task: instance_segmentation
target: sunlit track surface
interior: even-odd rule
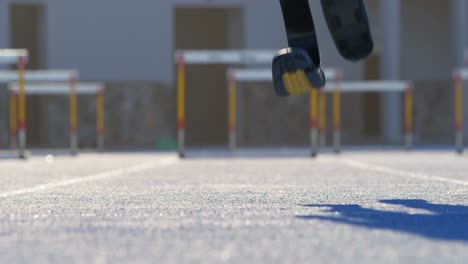
[[[0,158],[0,263],[307,263],[466,263],[468,259],[468,157],[456,155],[448,151],[418,151],[412,152],[367,150],[346,152],[339,157],[327,152],[316,159],[307,158],[308,151],[299,149],[285,150],[242,150],[233,154],[223,151],[189,151],[187,160],[179,160],[175,154],[135,153],[83,154],[75,158],[66,156],[54,157],[34,156],[28,161]]]

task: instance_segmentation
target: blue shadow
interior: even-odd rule
[[[423,200],[381,200],[380,202],[385,204],[400,205],[409,208],[428,210],[431,214],[412,214],[400,212],[393,212],[364,208],[359,205],[341,205],[325,204],[321,205],[317,204],[303,205],[307,207],[324,208],[326,212],[339,214],[336,216],[298,215],[297,218],[308,220],[321,220],[367,228],[372,229],[379,229],[412,234],[432,239],[458,241],[468,242],[468,206],[458,205],[433,204]]]

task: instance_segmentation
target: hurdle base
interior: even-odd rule
[[[29,151],[20,151],[18,154],[18,158],[21,160],[28,160],[31,155]]]

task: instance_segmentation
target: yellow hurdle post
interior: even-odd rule
[[[179,54],[177,61],[177,118],[178,140],[178,152],[180,157],[183,158],[185,155],[185,64],[183,55]]]
[[[231,72],[228,77],[229,78],[228,95],[228,106],[229,134],[229,148],[232,152],[236,149],[237,145],[237,104],[237,97],[236,93],[237,87],[235,77]]]
[[[326,88],[322,88],[319,92],[319,116],[318,121],[319,121],[318,125],[319,137],[319,143],[321,147],[325,147],[326,145],[326,94],[324,90]]]
[[[410,84],[406,89],[405,92],[405,146],[408,150],[412,148],[413,142],[413,90]]]
[[[333,126],[334,130],[333,137],[333,141],[334,149],[335,153],[340,153],[341,149],[341,102],[340,85],[341,77],[339,73],[335,76],[335,85],[333,93]]]
[[[97,99],[96,106],[97,107],[96,111],[97,117],[96,115],[97,129],[97,146],[98,150],[102,151],[104,147],[104,90],[104,86],[101,86],[98,90],[96,96],[96,101]]]
[[[19,158],[25,159],[27,158],[26,153],[26,106],[25,83],[25,57],[21,56],[18,59],[18,78],[19,94],[18,92],[19,100],[19,127],[18,125],[19,131]]]
[[[463,139],[463,102],[462,104],[463,96],[463,82],[462,77],[460,73],[456,73],[455,78],[455,128],[456,132],[455,139],[456,151],[460,154],[462,154],[464,150]]]
[[[312,88],[310,94],[310,146],[311,156],[316,158],[317,154],[318,142],[317,138],[318,134],[317,127],[317,108],[318,92],[316,88]]]
[[[77,76],[72,76],[70,80],[70,118],[69,116],[70,122],[70,142],[71,154],[75,156],[78,152],[78,146],[77,125],[78,121],[77,112],[77,97],[76,90],[77,80]]]
[[[18,122],[17,107],[18,109],[17,100],[17,95],[15,91],[11,90],[10,89],[9,104],[9,111],[10,115],[9,119],[10,133],[10,148],[15,150],[18,146],[17,141],[18,126]]]

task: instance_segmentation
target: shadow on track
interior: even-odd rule
[[[412,214],[400,212],[393,212],[364,208],[359,205],[332,205],[328,204],[320,205],[303,205],[307,207],[326,208],[325,212],[338,213],[338,216],[323,216],[307,215],[295,216],[300,219],[313,220],[322,220],[362,227],[373,229],[380,229],[413,234],[433,239],[460,241],[468,242],[468,206],[456,205],[433,204],[423,200],[381,200],[380,202],[385,204],[400,205],[410,208],[427,210],[431,214]]]

